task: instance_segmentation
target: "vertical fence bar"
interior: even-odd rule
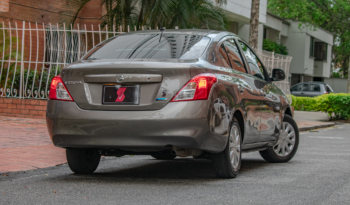
[[[18,29],[17,22],[15,22],[16,38],[17,38],[16,41],[17,39],[16,47],[16,51],[15,66],[13,77],[11,88],[11,91],[10,92],[12,97],[16,97],[17,95],[17,89],[12,88],[14,87],[16,73],[17,69],[18,55],[19,37],[18,39]],[[14,95],[13,96],[13,91],[16,94]]]
[[[64,53],[64,61],[63,62],[65,67],[67,61],[66,56],[67,58],[67,35],[66,30],[65,23],[63,23],[64,35],[65,46]]]
[[[128,24],[127,28],[128,26],[128,32],[130,32],[130,28]]]
[[[24,89],[24,94],[23,96],[27,97],[27,91],[26,93],[28,81],[29,77],[31,64],[32,48],[32,37],[31,26],[30,22],[28,22],[29,28],[30,39],[30,43],[29,58],[28,69],[27,74],[26,81]],[[28,93],[29,95],[31,94],[29,93]]]
[[[73,38],[73,28],[72,24],[70,24],[71,28],[71,59],[70,63],[73,63],[73,53],[74,55],[73,46],[74,45]]]
[[[37,68],[38,63],[39,49],[39,35],[38,26],[36,22],[37,41],[37,48],[36,57],[35,68],[33,80],[32,85],[31,94],[34,99],[34,83],[36,78]]]
[[[81,44],[80,35],[80,29],[79,24],[77,24],[78,34],[78,56],[77,60],[80,60],[80,48]]]
[[[5,57],[4,55],[5,53],[5,45],[6,47],[5,42],[5,25],[3,20],[2,24],[3,36],[3,52],[1,65],[0,76],[0,88],[1,86],[1,78],[3,70],[4,62],[5,58],[4,60]],[[3,89],[1,96],[2,94],[3,96],[4,91]]]
[[[8,91],[7,90],[8,75],[9,75],[11,60],[11,55],[10,56],[9,54],[8,67],[5,83],[4,90],[5,96]],[[11,24],[9,21],[9,32],[10,42],[9,46],[10,44],[9,53],[11,54],[12,52],[12,35],[11,28]],[[8,97],[10,94],[9,92],[9,94]],[[10,93],[10,90],[9,91]]]
[[[41,71],[41,75],[39,83],[39,87],[37,93],[36,93],[39,98],[43,98],[44,96],[44,92],[41,92],[41,86],[43,77],[43,73],[45,69],[45,61],[46,45],[46,37],[45,26],[43,22],[42,27],[43,25],[43,39],[44,43],[43,44],[44,48],[43,57],[43,62]]]
[[[134,30],[137,31],[136,26],[134,26]]]
[[[113,25],[113,36],[117,35],[115,33],[115,25]]]
[[[59,56],[60,52],[60,38],[59,31],[59,27],[58,22],[56,27],[57,31],[57,57],[56,55],[57,59],[56,64],[55,76],[57,76],[58,69],[59,65],[59,60],[60,54]],[[51,42],[52,44],[52,41]]]
[[[88,50],[88,46],[87,33],[86,24],[84,24],[85,34],[85,40],[86,44],[85,49],[85,54],[86,54]]]
[[[95,46],[94,33],[93,26],[91,23],[92,32],[91,30],[92,34],[93,46],[94,48]]]
[[[49,68],[47,73],[47,77],[45,89],[45,97],[48,98],[48,84],[50,79],[50,75],[52,67],[52,63],[53,49],[53,38],[52,27],[51,23],[49,23],[50,31],[50,51],[51,49],[50,53],[50,57]]]
[[[21,63],[20,78],[20,82],[19,99],[23,98],[22,97],[22,95],[24,96],[22,92],[23,92],[24,70],[24,43],[25,37],[24,39],[25,31],[25,21],[23,21],[22,30],[22,41],[21,58]]]

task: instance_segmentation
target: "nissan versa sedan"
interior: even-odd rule
[[[201,30],[168,30],[164,31],[146,31],[134,32],[116,36],[101,43],[88,52],[82,59],[62,69],[60,76],[55,76],[50,87],[46,118],[49,132],[54,145],[66,149],[68,165],[73,172],[81,174],[93,173],[98,166],[101,156],[148,155],[160,160],[171,160],[177,157],[190,157],[211,160],[217,177],[226,178],[235,178],[240,170],[242,152],[258,151],[266,161],[278,163],[291,161],[297,150],[299,141],[298,127],[293,119],[289,101],[286,96],[273,82],[285,79],[284,71],[277,68],[272,70],[271,77],[267,72],[264,66],[252,48],[235,34],[228,32]]]

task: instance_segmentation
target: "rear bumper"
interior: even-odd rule
[[[163,108],[159,110],[147,111],[109,111],[83,110],[78,107],[75,102],[56,101],[48,100],[46,119],[50,136],[55,146],[66,148],[89,148],[112,149],[154,150],[159,150],[163,149],[167,146],[175,146],[179,148],[186,148],[203,150],[213,152],[219,152],[223,150],[227,141],[227,137],[210,132],[210,124],[208,119],[209,101],[198,101],[169,103]]]

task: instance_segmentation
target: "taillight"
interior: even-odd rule
[[[57,76],[52,79],[52,80],[49,93],[49,99],[52,100],[60,100],[69,101],[73,101],[73,99],[70,95],[62,80],[60,76]]]
[[[203,73],[205,74],[200,74],[195,76],[186,84],[183,87],[173,98],[171,102],[183,101],[202,100],[207,100],[209,96],[212,87],[217,81],[216,75],[215,74],[207,73]]]

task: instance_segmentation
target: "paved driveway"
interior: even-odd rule
[[[118,158],[110,157],[103,159],[95,174],[85,176],[72,174],[66,164],[52,168],[34,170],[24,173],[12,173],[0,176],[0,204],[90,204],[228,204],[337,204],[350,204],[350,152],[349,148],[350,142],[350,125],[341,125],[332,128],[302,133],[299,150],[294,159],[288,163],[280,164],[265,163],[257,152],[244,154],[241,172],[237,179],[216,179],[212,170],[210,162],[205,160],[194,160],[190,158],[178,159],[171,161],[155,160],[147,156],[134,156]]]

